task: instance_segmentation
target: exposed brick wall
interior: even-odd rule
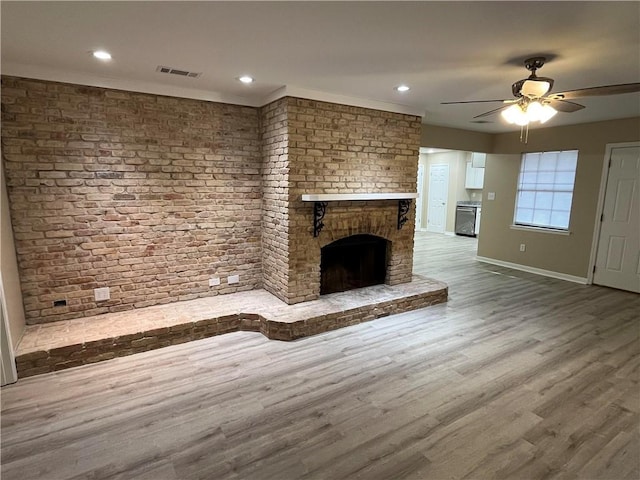
[[[415,192],[421,127],[419,117],[288,97],[260,109],[2,76],[2,145],[27,321],[34,324],[263,287],[289,304],[318,298],[320,289],[320,247],[351,234],[370,233],[390,240],[387,284],[411,281],[415,205],[410,209],[409,221],[402,230],[396,230],[397,201],[334,202],[329,205],[324,229],[317,239],[312,236],[313,204],[300,201],[303,193]],[[96,303],[92,289],[109,286],[112,300]],[[227,285],[226,276],[238,273],[240,284]],[[221,286],[208,287],[210,276],[221,276]],[[54,300],[67,300],[67,306],[53,307]]]
[[[263,284],[265,289],[285,302],[288,289],[289,219],[288,215],[289,187],[288,128],[287,112],[288,98],[283,98],[266,106],[261,109],[261,128],[263,147],[262,179],[263,183],[263,217],[262,228],[263,250]]]
[[[254,108],[9,77],[2,77],[2,146],[27,322],[33,324],[261,287],[261,145],[258,110]],[[107,286],[111,289],[111,301],[94,302],[93,288]],[[217,275],[223,278],[220,287],[208,287],[208,277]],[[226,276],[240,274],[240,284],[227,285]],[[53,300],[66,299],[67,307],[53,307]]]

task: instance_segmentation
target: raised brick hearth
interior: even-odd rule
[[[29,326],[19,346],[16,357],[19,378],[59,370],[240,330],[259,332],[271,339],[289,341],[395,314],[413,310],[447,301],[447,286],[441,282],[415,276],[411,282],[395,286],[381,285],[326,295],[317,300],[293,305],[286,304],[264,290],[258,290],[188,301],[93,317]]]

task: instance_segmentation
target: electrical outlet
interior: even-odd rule
[[[487,197],[488,200],[495,200],[495,192],[488,192]]]
[[[218,277],[211,277],[209,280],[209,285],[210,287],[215,286],[217,286],[221,284],[220,278]]]
[[[232,275],[227,277],[227,282],[228,284],[232,284],[239,283],[239,275]]]
[[[94,289],[94,293],[95,301],[105,301],[110,300],[110,292],[109,287],[101,287],[103,288],[98,288]]]
[[[519,247],[520,252],[525,252],[526,248],[526,245],[524,244],[520,244],[520,249]]]

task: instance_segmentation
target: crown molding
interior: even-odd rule
[[[172,86],[149,82],[91,75],[80,72],[71,72],[44,67],[23,64],[9,63],[2,63],[2,75],[8,75],[50,81],[129,91],[167,96],[184,98],[255,107],[261,106],[259,102],[252,101],[250,98],[224,94],[212,91]]]
[[[426,113],[422,110],[411,106],[342,95],[287,85],[276,90],[269,95],[263,98],[263,105],[267,104],[284,97],[294,97],[320,101],[339,104],[373,109],[377,110],[423,117]]]
[[[276,100],[287,96],[327,102],[423,117],[425,112],[410,106],[336,94],[286,85],[265,96],[258,98],[253,98],[231,95],[213,91],[172,86],[149,82],[92,75],[80,72],[65,71],[58,69],[15,63],[2,63],[2,75],[8,75],[50,81],[136,92],[238,105],[254,107],[261,107]]]

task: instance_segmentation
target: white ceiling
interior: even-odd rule
[[[511,83],[529,75],[521,63],[525,58],[542,54],[552,58],[537,74],[555,78],[554,92],[610,84],[640,82],[640,2],[216,2],[21,2],[1,1],[2,74],[7,74],[258,106],[282,94],[288,94],[422,115],[424,123],[488,132],[501,132],[520,128],[504,125],[498,115],[489,118],[493,123],[472,123],[472,117],[501,104],[439,105],[444,101],[455,101],[511,98]],[[574,113],[559,113],[549,124],[564,125],[640,115],[640,93],[580,99],[587,108]],[[194,79],[156,73],[159,65],[200,72],[202,77]],[[95,49],[107,49],[114,58],[103,64],[89,54]],[[253,75],[257,81],[247,87],[236,80],[241,74]],[[393,89],[404,82],[412,89],[403,95]]]

